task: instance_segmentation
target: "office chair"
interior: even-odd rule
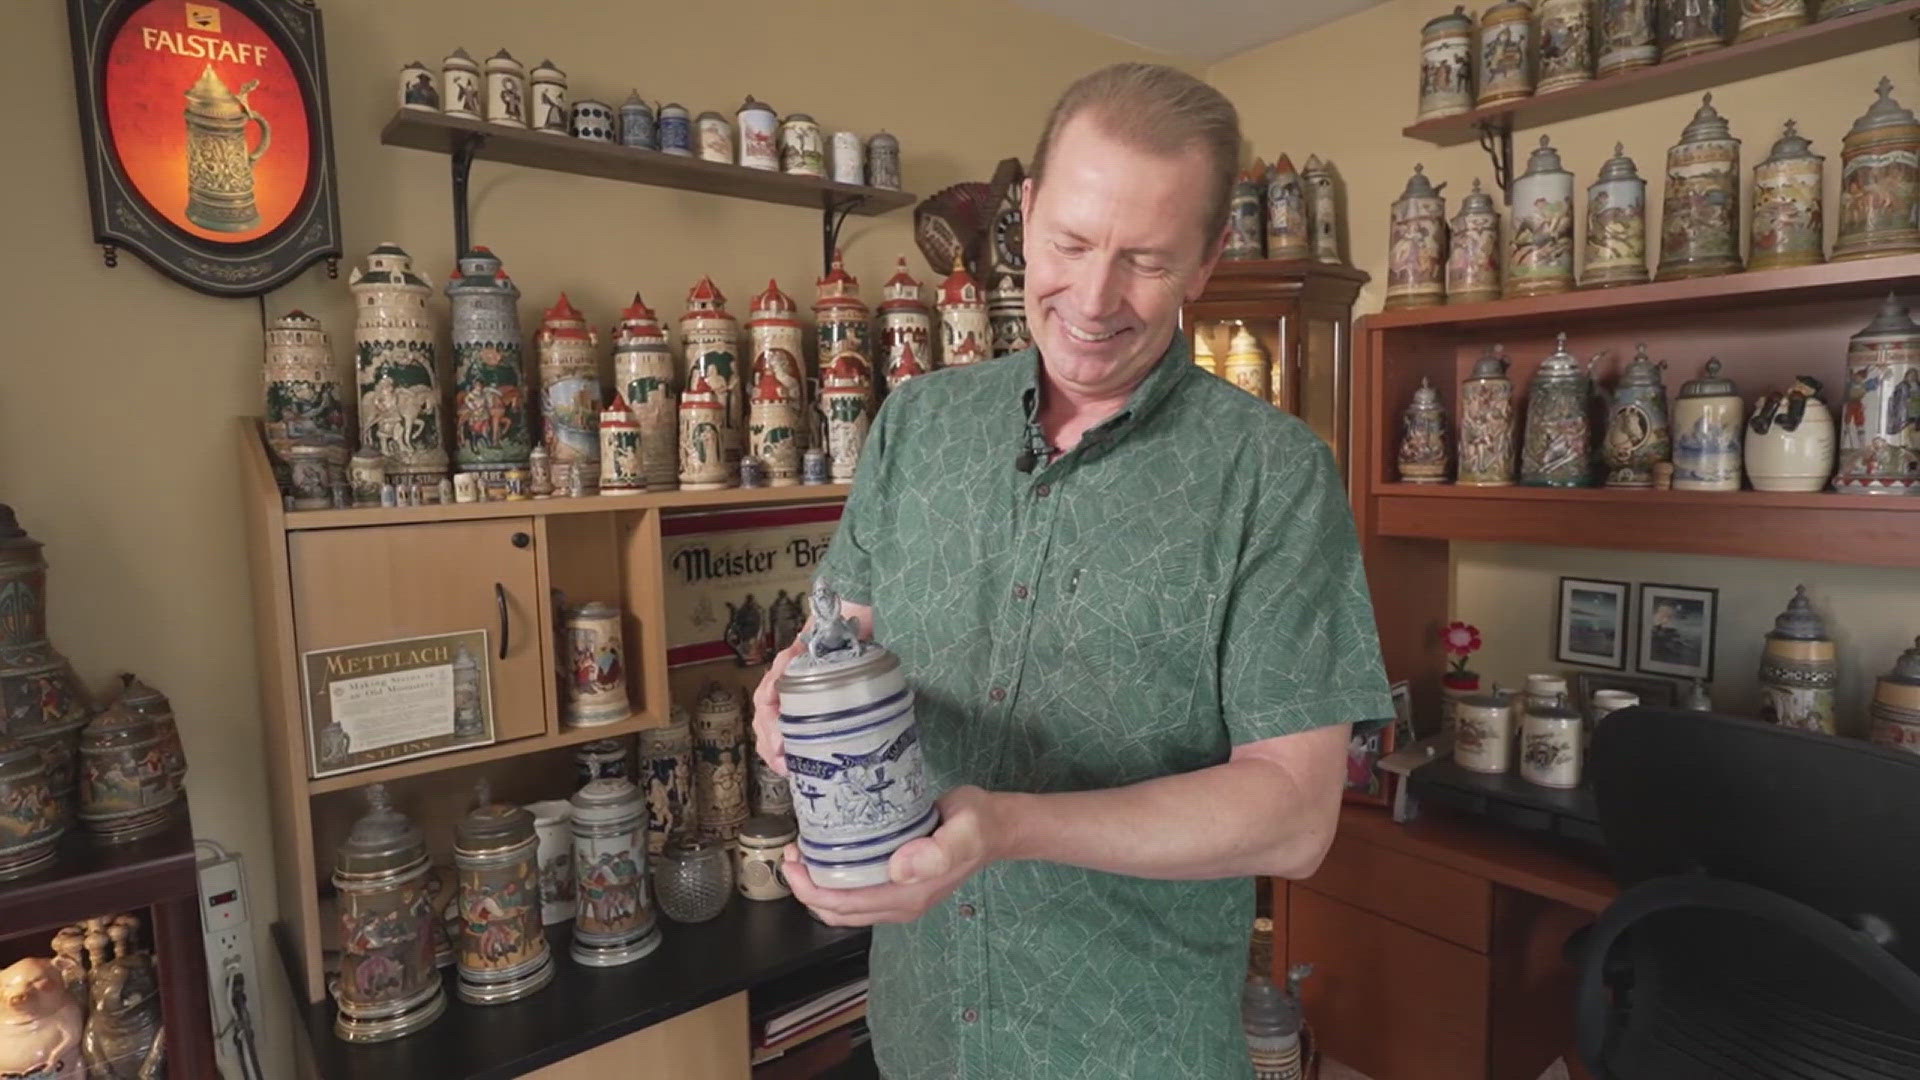
[[[1595,734],[1588,769],[1620,896],[1578,942],[1577,1035],[1582,1062],[1600,1080],[1909,1080],[1920,1078],[1920,756],[1738,718],[1638,706],[1608,715]]]

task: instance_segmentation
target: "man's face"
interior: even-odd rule
[[[1222,237],[1203,243],[1210,178],[1206,152],[1196,145],[1169,159],[1128,147],[1105,134],[1093,119],[1081,114],[1060,128],[1049,151],[1045,184],[1036,191],[1030,179],[1022,191],[1026,257],[1025,312],[1048,374],[1070,391],[1086,397],[1123,397],[1159,359],[1177,325],[1180,304],[1199,295],[1222,248]]]

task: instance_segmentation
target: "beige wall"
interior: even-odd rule
[[[1842,646],[1841,711],[1857,716],[1871,692],[1872,681],[1920,631],[1920,571],[1873,570],[1831,565],[1465,543],[1454,548],[1455,614],[1482,627],[1486,644],[1474,667],[1508,684],[1530,671],[1555,669],[1552,638],[1557,578],[1562,575],[1714,587],[1722,590],[1714,693],[1719,707],[1743,711],[1757,706],[1752,681],[1760,640],[1797,582],[1804,582]],[[1388,208],[1417,162],[1435,182],[1445,181],[1450,216],[1477,176],[1493,191],[1490,165],[1477,144],[1441,149],[1400,135],[1417,110],[1418,41],[1424,21],[1451,8],[1439,0],[1393,0],[1328,25],[1213,65],[1206,74],[1239,106],[1252,151],[1270,161],[1285,150],[1298,166],[1309,152],[1332,158],[1345,184],[1352,259],[1373,277],[1357,310],[1377,312],[1385,285]],[[1837,197],[1840,138],[1874,99],[1873,86],[1883,73],[1896,81],[1896,98],[1920,108],[1920,81],[1914,77],[1916,44],[1907,39],[1873,51],[1715,88],[1714,103],[1743,143],[1743,184],[1750,184],[1750,166],[1764,158],[1788,117],[1827,159],[1827,206]],[[1655,245],[1665,154],[1700,103],[1697,95],[1660,101],[1515,134],[1520,168],[1541,134],[1549,134],[1582,193],[1619,140],[1647,179]],[[1830,354],[1809,361],[1834,370],[1847,344],[1837,339]],[[1837,215],[1829,210],[1827,240],[1830,248]]]
[[[171,283],[130,255],[109,271],[91,244],[71,86],[64,3],[8,3],[0,22],[14,58],[6,81],[16,99],[39,101],[9,127],[10,230],[0,284],[11,340],[0,410],[0,494],[48,549],[53,639],[95,687],[130,668],[171,695],[193,767],[189,785],[198,831],[246,854],[265,991],[253,997],[278,1031],[285,1024],[283,993],[265,933],[275,909],[247,582],[230,417],[259,412],[260,307],[253,301],[206,298]],[[731,112],[747,93],[864,134],[886,127],[902,139],[906,185],[923,196],[962,179],[987,179],[999,158],[1028,155],[1046,108],[1069,79],[1100,64],[1147,54],[1001,1],[837,0],[833,3],[530,3],[525,0],[328,0],[324,5],[347,263],[385,239],[403,244],[429,279],[444,281],[452,263],[447,157],[379,145],[378,130],[394,109],[395,72],[413,58],[434,66],[456,44],[483,58],[504,43],[529,67],[548,56],[573,76],[574,91],[618,103],[634,85],[648,98]],[[819,218],[805,211],[480,163],[473,172],[473,237],[497,251],[526,294],[521,317],[529,331],[562,288],[602,331],[637,288],[662,315],[677,317],[688,287],[709,272],[744,316],[745,301],[773,275],[805,304],[818,274]],[[842,239],[871,299],[898,252],[927,280],[925,262],[911,246],[911,212],[850,220]],[[265,300],[270,316],[298,305],[322,318],[344,358],[352,332],[344,265],[338,282],[316,267]],[[270,1076],[290,1076],[283,1059],[270,1053]]]

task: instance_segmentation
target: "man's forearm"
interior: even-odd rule
[[[1339,773],[1321,769],[1293,769],[1269,759],[1239,758],[1220,765],[1109,790],[1047,794],[996,793],[997,859],[1043,860],[1138,877],[1185,880],[1264,875],[1302,877],[1310,875],[1323,857],[1337,819]],[[1298,736],[1345,746],[1345,726]]]

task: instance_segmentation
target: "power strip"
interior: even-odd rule
[[[258,1000],[262,988],[255,960],[241,856],[229,852],[211,840],[196,841],[204,939],[217,1052],[221,1075],[228,1080],[244,1080],[251,1075],[240,1048],[242,1041],[252,1041],[251,1018],[236,1014],[233,990],[237,979],[251,999]]]

